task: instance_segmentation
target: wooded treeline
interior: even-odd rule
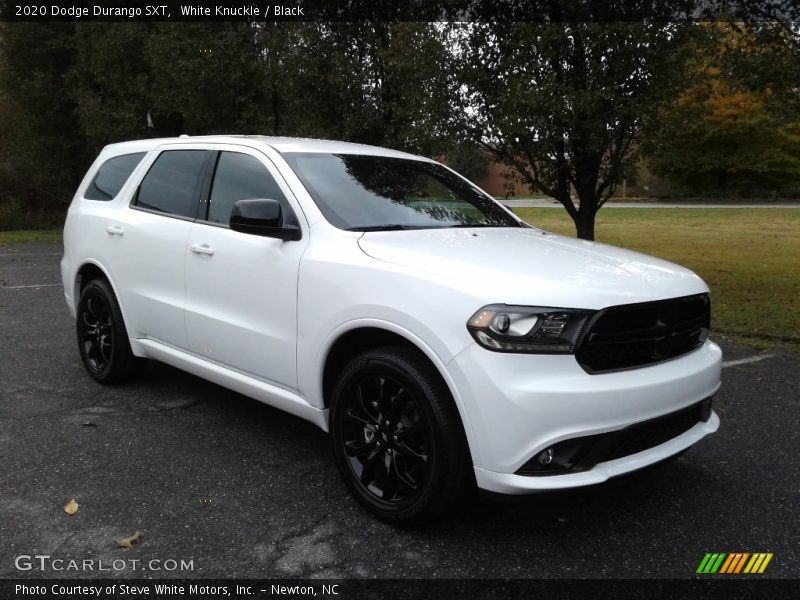
[[[510,166],[529,187],[558,199],[573,217],[580,237],[592,238],[596,211],[638,164],[699,196],[707,193],[800,195],[800,57],[797,32],[779,23],[616,23],[590,22],[437,24],[433,23],[5,23],[0,30],[0,227],[27,227],[59,221],[87,166],[105,144],[130,139],[188,134],[245,133],[318,137],[381,145],[431,156],[449,155],[480,172],[474,153],[477,147]]]

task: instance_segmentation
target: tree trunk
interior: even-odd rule
[[[598,194],[597,187],[602,159],[602,150],[595,148],[586,149],[586,144],[581,144],[578,149],[574,149],[575,156],[573,160],[573,167],[575,174],[575,191],[580,202],[578,214],[574,219],[578,238],[593,241],[595,237],[595,219],[601,199]]]
[[[574,220],[576,228],[577,237],[585,240],[594,241],[595,237],[595,224],[596,210],[592,207],[587,206],[582,203],[578,214]]]

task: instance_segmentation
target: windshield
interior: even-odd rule
[[[331,224],[342,229],[358,231],[462,227],[522,227],[519,223],[488,197],[439,164],[416,160],[364,155],[307,153],[284,153],[284,157],[304,184],[326,218]]]

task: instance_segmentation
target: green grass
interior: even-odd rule
[[[615,208],[602,210],[598,214],[595,240],[643,252],[681,264],[697,272],[708,284],[712,292],[713,328],[743,342],[762,341],[765,348],[800,344],[800,209],[635,209]],[[571,236],[575,235],[574,226],[565,211],[560,209],[520,209],[514,211],[524,219],[541,228]]]
[[[50,243],[57,244],[61,242],[62,234],[62,230],[22,230],[18,231],[0,231],[0,245],[5,245],[23,243]]]

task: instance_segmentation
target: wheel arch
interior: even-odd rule
[[[325,409],[330,409],[330,397],[338,375],[346,364],[354,357],[370,349],[384,346],[401,345],[413,347],[421,350],[407,338],[389,330],[373,326],[359,326],[342,333],[334,340],[328,349],[323,365],[322,374],[322,389],[323,405]]]
[[[109,284],[119,306],[126,327],[130,325],[124,304],[115,283],[103,265],[94,259],[85,259],[81,264],[76,271],[73,283],[73,295],[76,314],[79,299],[84,286],[93,279],[102,278]]]
[[[401,345],[413,348],[425,357],[440,377],[449,391],[457,409],[471,454],[476,450],[474,433],[458,390],[443,361],[432,348],[416,335],[390,322],[370,320],[347,324],[331,334],[321,354],[324,358],[321,363],[320,376],[320,389],[323,405],[329,416],[330,398],[338,373],[352,358],[369,349],[390,345]]]

